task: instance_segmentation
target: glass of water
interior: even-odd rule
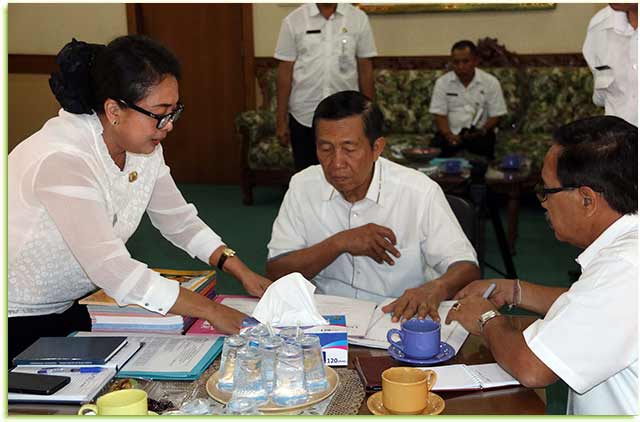
[[[237,352],[236,366],[234,373],[234,382],[231,402],[237,401],[241,399],[253,400],[257,406],[268,402],[268,395],[263,381],[262,370],[262,356],[258,348],[250,346],[246,346]]]
[[[268,329],[264,324],[258,324],[247,331],[246,335],[248,338],[249,345],[254,347],[258,347],[263,339],[270,336]]]
[[[220,367],[218,373],[218,381],[217,388],[220,390],[229,392],[233,390],[234,380],[234,374],[236,363],[237,354],[240,349],[245,346],[246,342],[245,338],[239,335],[235,335],[224,338],[224,341]]]
[[[287,328],[283,328],[279,331],[278,336],[282,338],[285,342],[296,342],[300,335],[303,332],[296,327],[285,327]]]
[[[274,377],[275,357],[276,353],[285,342],[280,337],[274,336],[270,336],[268,337],[264,337],[261,342],[259,348],[263,358],[262,367],[263,378],[267,392],[270,393],[273,391]]]
[[[305,381],[305,385],[309,393],[311,394],[323,391],[328,388],[328,383],[325,371],[324,362],[322,357],[320,341],[318,336],[314,335],[305,335],[298,340],[298,341],[302,349],[303,355]]]
[[[272,402],[279,406],[285,407],[297,405],[306,402],[308,395],[305,385],[304,376],[304,367],[302,349],[299,344],[285,342],[276,353],[276,357],[274,373],[274,387],[271,398]]]

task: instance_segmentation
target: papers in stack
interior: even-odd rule
[[[387,349],[390,345],[386,339],[387,332],[392,328],[400,328],[400,323],[391,323],[391,314],[384,314],[380,309],[393,300],[391,299],[379,305],[373,302],[336,296],[315,294],[314,299],[319,313],[323,315],[345,314],[349,344],[359,345],[367,347]],[[447,314],[456,301],[445,301],[440,304],[438,312],[441,319],[441,340],[448,343],[457,353],[468,336],[468,332],[456,321],[448,325],[444,323]],[[259,299],[247,296],[227,295],[220,295],[214,299],[218,302],[247,314],[251,315]],[[205,321],[199,319],[186,334],[190,335],[218,335],[222,334]]]
[[[92,331],[109,332],[135,332],[169,334],[173,333],[180,334],[186,331],[196,319],[172,314],[161,315],[136,305],[120,306],[102,290],[98,291],[82,299],[78,303],[86,305],[92,320]],[[215,296],[216,274],[213,270],[184,271],[179,270],[156,269],[162,276],[180,282],[181,286],[211,299]]]
[[[67,403],[83,403],[91,401],[114,376],[119,369],[141,348],[141,344],[138,340],[122,337],[124,345],[110,358],[102,365],[76,364],[55,364],[54,368],[65,371],[53,374],[68,376],[71,382],[51,395],[43,395],[12,393],[8,393],[8,401],[13,402],[44,402]],[[20,365],[12,370],[16,372],[35,373],[44,369],[52,369],[51,363],[44,365]],[[60,339],[66,339],[69,344],[79,341],[91,341],[98,345],[101,340],[108,340],[112,337],[95,338],[91,337],[82,338],[76,337],[64,337]],[[101,372],[82,372],[66,371],[81,368],[101,368]]]
[[[100,391],[114,376],[116,372],[116,368],[104,368],[101,372],[93,373],[67,372],[58,375],[62,375],[70,377],[70,382],[52,395],[41,395],[16,393],[8,392],[8,402],[43,402],[66,403],[83,403],[91,401]],[[43,366],[19,366],[13,369],[14,372],[33,373],[37,373]]]
[[[158,380],[196,380],[219,354],[222,348],[223,338],[193,337],[178,335],[149,335],[138,333],[119,333],[128,336],[128,340],[142,343],[142,347],[120,370],[117,374],[118,379],[131,377]],[[107,333],[85,332],[78,332],[75,336],[84,337],[99,337]]]
[[[400,322],[391,322],[391,314],[385,314],[380,309],[392,301],[391,299],[379,305],[370,302],[366,307],[363,305],[355,306],[349,309],[349,313],[345,312],[348,327],[352,318],[358,321],[363,321],[366,317],[368,312],[371,312],[369,316],[367,327],[363,335],[359,334],[362,332],[362,326],[358,326],[353,332],[349,330],[349,343],[367,347],[387,349],[390,345],[386,338],[387,333],[390,329],[395,328],[400,329]],[[468,336],[468,332],[457,322],[453,322],[448,325],[444,323],[446,316],[453,305],[456,301],[443,301],[440,305],[438,311],[441,321],[441,341],[448,343],[457,353]],[[317,298],[320,301],[327,299]],[[373,311],[370,310],[373,305]]]

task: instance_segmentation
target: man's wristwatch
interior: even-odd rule
[[[483,329],[486,323],[490,320],[494,318],[502,315],[502,314],[495,310],[490,310],[480,315],[478,319],[479,329],[480,327],[480,332],[483,332]]]
[[[230,248],[226,247],[225,247],[222,252],[217,263],[217,268],[221,271],[223,271],[223,268],[224,264],[228,258],[234,257],[236,255],[236,251]]]

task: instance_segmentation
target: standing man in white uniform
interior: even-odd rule
[[[599,116],[576,121],[556,130],[553,144],[547,153],[541,175],[544,184],[537,193],[557,239],[584,249],[577,259],[582,271],[579,279],[569,288],[549,287],[518,280],[485,280],[472,282],[455,296],[460,299],[447,316],[447,321],[458,320],[472,334],[481,335],[498,363],[528,388],[541,388],[561,379],[570,386],[567,408],[567,414],[592,415],[637,415],[639,410],[638,391],[638,197],[637,128],[619,117]],[[509,319],[503,318],[497,309],[505,305],[513,305],[545,316],[521,332],[512,326]],[[492,282],[498,286],[488,300],[480,296]]]
[[[359,90],[373,100],[374,93],[373,68],[371,58],[377,55],[373,36],[367,15],[359,9],[347,3],[309,3],[298,7],[283,20],[274,56],[279,62],[277,74],[277,136],[283,147],[291,143],[296,172],[319,162],[316,156],[314,134],[311,129],[313,113],[322,99],[336,92],[347,90]]]
[[[437,129],[432,145],[442,149],[442,156],[450,156],[463,149],[493,160],[495,141],[495,129],[500,120],[500,116],[505,115],[507,111],[500,83],[494,76],[478,68],[479,58],[477,57],[475,43],[463,39],[453,45],[451,51],[451,66],[453,70],[438,78],[434,86],[429,110],[434,116]]]
[[[266,272],[276,279],[292,272],[299,272],[314,283],[320,293],[363,299],[380,303],[389,298],[399,298],[381,310],[393,313],[393,319],[430,316],[439,320],[437,310],[441,301],[450,298],[461,288],[480,276],[476,255],[451,209],[439,185],[422,173],[380,157],[386,143],[382,135],[383,116],[379,108],[360,92],[344,90],[323,100],[316,109],[313,121],[317,142],[317,154],[321,165],[312,166],[294,175],[273,226]]]
[[[601,10],[591,19],[583,47],[583,54],[594,76],[594,85],[593,102],[598,106],[605,107],[605,114],[621,117],[633,125],[638,126],[638,66],[637,53],[638,49],[637,30],[637,24],[638,16],[637,3],[613,3]]]

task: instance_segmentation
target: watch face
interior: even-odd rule
[[[227,248],[223,250],[223,254],[228,257],[232,257],[235,256],[236,252],[233,249]]]

